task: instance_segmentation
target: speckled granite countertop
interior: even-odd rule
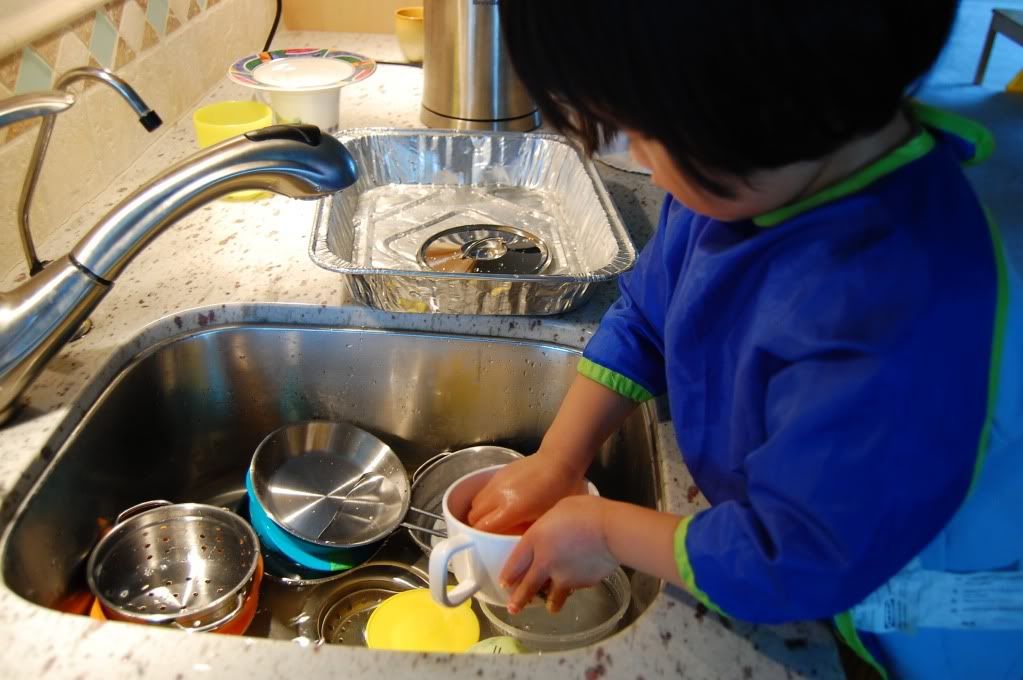
[[[395,315],[344,304],[338,277],[313,265],[306,252],[316,205],[276,197],[247,203],[218,201],[181,220],[134,260],[93,315],[96,328],[83,339],[62,350],[27,394],[28,403],[14,424],[0,431],[0,522],[5,530],[24,498],[88,406],[113,376],[142,348],[182,333],[228,324],[263,322],[426,330],[535,339],[582,347],[615,294],[613,285],[602,286],[581,310],[557,318],[464,317],[433,315]],[[383,653],[344,647],[306,647],[281,641],[179,633],[117,623],[101,623],[36,607],[0,585],[0,667],[5,677],[259,677],[586,677],[780,678],[794,676],[841,677],[834,645],[824,627],[812,624],[766,627],[727,622],[699,607],[686,594],[667,588],[633,625],[598,646],[549,656],[463,656]],[[421,127],[417,115],[423,75],[418,68],[382,65],[372,78],[342,91],[342,127]],[[170,127],[146,154],[39,249],[49,259],[66,252],[82,233],[128,192],[195,149],[189,117]],[[599,170],[638,246],[652,233],[663,194],[650,186],[647,178],[600,166]],[[693,508],[695,488],[680,461],[668,423],[659,430],[660,470],[667,509],[681,513]],[[334,46],[386,60],[401,60],[392,35],[290,33],[280,36],[276,44]],[[210,90],[204,102],[249,97],[252,92],[226,82]],[[24,275],[15,270],[2,281],[6,290]]]

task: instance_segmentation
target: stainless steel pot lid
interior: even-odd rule
[[[522,274],[536,274],[541,272],[549,265],[549,249],[542,239],[528,231],[508,226],[481,224],[470,224],[444,230],[427,238],[421,247],[418,256],[419,264],[430,270],[455,273],[476,273],[509,275]]]
[[[322,421],[309,421],[285,426],[268,435],[258,447],[252,461],[250,472],[256,499],[274,523],[297,538],[322,546],[347,548],[365,545],[386,537],[402,522],[409,508],[410,486],[404,467],[395,452],[373,435],[351,424]]]

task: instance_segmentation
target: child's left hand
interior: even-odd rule
[[[553,613],[559,611],[572,590],[596,585],[619,565],[605,541],[604,522],[605,500],[595,496],[571,496],[561,500],[528,529],[507,560],[501,575],[504,586],[513,590],[508,605],[509,613],[517,613],[548,583],[547,608]]]

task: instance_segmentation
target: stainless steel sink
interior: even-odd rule
[[[577,350],[537,342],[409,332],[303,326],[242,325],[185,334],[144,351],[118,374],[80,422],[18,511],[1,548],[3,585],[37,606],[59,608],[85,590],[84,564],[100,533],[122,509],[144,500],[201,501],[238,497],[253,450],[267,433],[287,422],[318,418],[350,421],[378,435],[393,447],[410,471],[437,451],[493,442],[528,452],[536,448],[575,372]],[[589,474],[604,496],[657,507],[660,497],[655,462],[652,408],[643,407],[599,454]],[[659,581],[633,574],[634,605],[624,625],[634,620],[657,594]],[[294,602],[279,604],[269,624],[257,627],[256,634],[292,638],[287,622]],[[385,547],[389,555],[412,561],[418,556],[406,534],[395,534]]]

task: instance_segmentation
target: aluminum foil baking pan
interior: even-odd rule
[[[635,249],[596,170],[564,137],[546,133],[468,132],[429,130],[349,129],[336,134],[355,159],[360,177],[351,188],[320,201],[310,245],[310,256],[318,266],[344,274],[344,283],[351,300],[388,311],[505,315],[543,315],[567,312],[587,300],[594,284],[614,278],[635,264]],[[538,274],[470,273],[426,271],[418,259],[421,246],[438,232],[467,224],[491,224],[523,229],[545,241],[551,262]]]

